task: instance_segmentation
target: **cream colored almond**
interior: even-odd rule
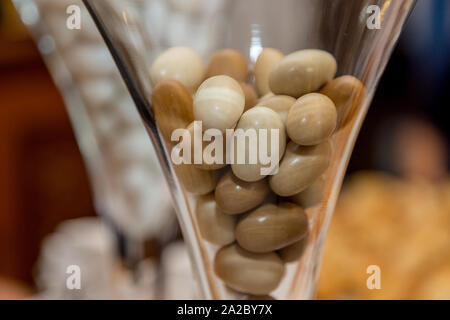
[[[266,94],[259,98],[258,104],[260,104],[264,102],[268,99],[275,96],[272,92],[270,92]]]
[[[174,79],[179,81],[193,94],[204,78],[205,71],[202,59],[195,51],[187,47],[174,47],[165,51],[155,59],[150,70],[150,75],[153,86],[157,85],[162,79]]]
[[[215,128],[223,131],[234,126],[242,114],[245,104],[245,97],[240,85],[235,80],[228,76],[220,75],[222,76],[215,76],[204,81],[199,88],[194,98],[194,116],[195,120],[202,121],[203,129]]]
[[[336,127],[337,119],[337,114],[335,105],[327,96],[317,93],[311,93],[303,96],[296,101],[289,110],[286,120],[286,127],[289,138],[300,145],[316,145],[329,138]]]
[[[259,145],[263,143],[267,146],[268,154],[272,154],[271,146],[272,144],[272,128],[278,134],[278,138],[273,144],[278,147],[278,157],[280,160],[284,153],[286,145],[286,137],[284,124],[280,116],[274,111],[266,107],[254,107],[244,113],[238,123],[236,130],[242,129],[245,132],[253,132],[256,139],[252,144],[248,139],[239,139],[234,136],[234,160],[232,166],[233,173],[242,180],[249,182],[253,182],[264,179],[265,175],[261,173],[261,168],[270,168],[270,164],[265,165],[261,163],[259,155]],[[265,130],[267,141],[259,141],[260,133],[261,129]],[[244,163],[239,163],[239,154],[245,155],[245,159]],[[252,158],[257,162],[252,164]]]

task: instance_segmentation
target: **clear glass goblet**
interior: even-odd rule
[[[164,1],[126,0],[84,0],[116,62],[151,138],[170,187],[185,241],[188,245],[202,299],[244,299],[272,297],[278,299],[310,299],[314,297],[324,240],[352,149],[377,85],[406,19],[415,3],[411,0],[249,0],[245,1],[227,0]],[[288,138],[283,143],[278,173],[259,179],[245,178],[235,166],[200,168],[185,164],[176,164],[171,156],[176,149],[170,135],[176,128],[185,129],[191,120],[218,120],[222,116],[214,113],[210,119],[203,116],[203,101],[213,105],[211,98],[227,101],[236,98],[240,116],[226,129],[239,128],[247,124],[259,127],[258,116],[266,112],[283,129],[277,133],[283,134],[286,126]],[[327,146],[318,147],[307,136],[311,131],[300,130],[300,122],[289,125],[301,105],[311,105],[305,94],[314,93],[311,99],[323,99],[334,104],[336,114],[330,118],[334,126],[327,136]],[[218,189],[232,185],[237,193],[247,190],[245,200],[256,197],[256,181],[266,181],[270,189],[264,198],[250,208],[239,206],[239,194],[219,203]],[[287,95],[294,100],[281,116],[281,102],[274,102],[272,90],[276,96]],[[317,166],[305,164],[323,150],[327,164],[317,171]],[[199,75],[202,85],[191,82],[197,64],[207,71]],[[249,110],[242,115],[242,97],[248,98]],[[245,67],[244,78],[236,74],[240,60]],[[321,70],[332,68],[331,75],[322,79]],[[282,178],[278,175],[290,165],[294,168]],[[220,237],[226,227],[230,237],[225,240]],[[320,118],[314,128],[322,128],[324,118]],[[238,214],[229,215],[235,201]],[[243,96],[249,90],[258,101],[249,103],[253,95]],[[328,57],[315,64],[316,55]],[[236,86],[237,81],[245,82],[239,91]],[[218,99],[219,92],[228,92]],[[218,75],[220,80],[209,80]],[[215,90],[200,92],[211,87]],[[305,84],[305,88],[293,81]],[[245,144],[245,152],[251,147]],[[306,122],[312,120],[305,115]]]

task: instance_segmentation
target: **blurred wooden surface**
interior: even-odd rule
[[[16,36],[6,33],[3,25],[0,34],[0,276],[12,278],[32,283],[32,269],[38,255],[42,239],[55,228],[57,224],[64,220],[94,214],[88,179],[61,96],[54,85],[33,43],[29,38]]]

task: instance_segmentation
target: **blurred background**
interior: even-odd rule
[[[450,99],[450,91],[447,87],[450,82],[450,3],[446,0],[419,0],[382,78],[377,92],[362,129],[350,162],[342,193],[329,232],[317,297],[324,299],[450,299],[450,232],[449,119],[446,115]],[[169,239],[153,238],[140,239],[140,266],[131,266],[126,243],[119,232],[111,232],[111,228],[104,228],[97,217],[90,182],[63,100],[38,50],[9,0],[0,0],[0,299],[31,298],[193,298],[186,254],[177,231]],[[94,256],[97,269],[88,276],[96,284],[82,292],[67,296],[60,287],[66,275],[60,267],[72,259],[91,265]],[[368,265],[379,265],[382,273],[381,290],[369,290],[366,285]]]

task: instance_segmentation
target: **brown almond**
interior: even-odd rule
[[[302,239],[280,250],[278,253],[284,262],[288,263],[297,261],[300,259],[304,252],[308,243],[308,232]]]
[[[216,171],[211,171],[199,169],[191,164],[183,164],[175,165],[174,163],[173,168],[176,175],[184,189],[189,193],[196,195],[204,195],[209,193],[214,190],[218,180],[218,176]]]
[[[214,53],[211,57],[208,66],[206,74],[206,78],[219,75],[225,75],[229,76],[233,78],[239,82],[243,81],[245,82],[247,78],[248,68],[248,63],[246,58],[243,54],[236,50],[232,49],[223,49]]]
[[[193,111],[193,100],[191,95],[187,89],[178,81],[173,79],[166,79],[160,81],[154,88],[152,96],[152,103],[154,116],[159,129],[166,143],[171,144],[175,144],[171,140],[172,132],[176,129],[185,128],[194,120]]]
[[[327,84],[320,92],[330,98],[335,104],[337,111],[337,118],[338,126],[342,126],[350,116],[363,102],[367,94],[366,90],[361,81],[354,77],[349,75],[345,75],[334,79],[327,83]]]

